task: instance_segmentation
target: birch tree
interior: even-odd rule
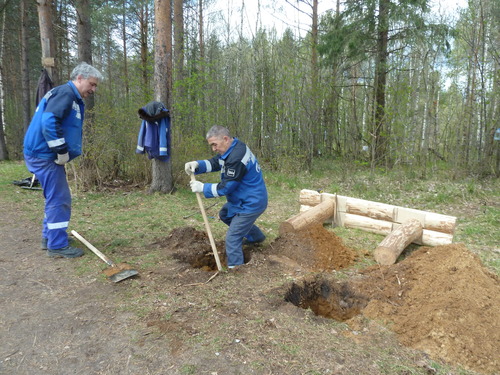
[[[8,160],[9,157],[7,148],[4,130],[5,121],[4,120],[4,97],[3,74],[4,48],[4,46],[6,11],[5,12],[6,3],[4,3],[1,10],[0,14],[0,18],[1,22],[0,27],[2,31],[0,37],[0,160]]]

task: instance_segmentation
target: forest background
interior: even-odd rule
[[[432,12],[428,0],[380,0],[329,2],[317,0],[282,1],[279,6],[299,9],[310,22],[305,33],[293,25],[280,33],[262,23],[260,9],[249,32],[244,0],[236,11],[208,11],[214,1],[150,0],[1,0],[0,5],[0,160],[22,160],[22,140],[35,107],[35,92],[41,68],[47,68],[55,85],[65,83],[77,61],[87,61],[102,71],[106,78],[100,85],[94,98],[86,102],[84,154],[78,162],[76,181],[83,187],[92,188],[113,181],[151,183],[152,190],[171,191],[187,160],[206,158],[208,151],[204,135],[213,123],[226,126],[252,148],[266,168],[282,172],[310,171],[316,158],[349,161],[381,171],[402,167],[415,177],[424,178],[441,169],[451,178],[500,176],[500,148],[494,134],[500,126],[500,2],[496,0],[469,0],[468,6],[452,17]],[[172,156],[165,171],[134,153],[140,122],[136,111],[152,100],[162,101],[170,109],[172,118]],[[318,14],[319,5],[326,3],[328,11]],[[257,10],[265,4],[257,0]]]

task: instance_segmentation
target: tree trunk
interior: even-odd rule
[[[203,31],[204,24],[203,15],[203,0],[199,0],[199,42],[200,60],[202,63],[200,69],[202,72],[204,68],[204,66],[203,62],[205,55],[204,34]]]
[[[174,0],[174,56],[175,60],[174,73],[175,71],[174,77],[175,81],[179,81],[183,79],[183,73],[184,51],[184,28],[183,5],[183,0]]]
[[[77,24],[78,57],[79,60],[92,65],[92,55],[91,30],[90,13],[91,13],[89,0],[76,0]],[[86,111],[91,110],[94,106],[94,96],[91,95],[84,99],[85,103]]]
[[[155,68],[154,83],[155,99],[165,104],[167,108],[171,109],[172,75],[172,21],[171,14],[172,12],[170,0],[155,0]],[[166,161],[153,159],[152,164],[152,183],[150,187],[150,192],[172,193],[174,189],[171,157]]]
[[[5,135],[4,130],[4,115],[3,117],[4,109],[4,90],[3,76],[4,54],[5,31],[6,27],[5,22],[6,18],[6,14],[5,10],[2,14],[2,19],[0,39],[0,161],[9,159],[6,143]]]
[[[311,71],[312,75],[311,82],[312,126],[314,144],[313,147],[313,157],[325,151],[322,146],[324,146],[324,140],[320,113],[321,101],[321,91],[319,85],[319,76],[318,53],[317,49],[318,47],[318,0],[312,0],[312,14],[311,37]]]
[[[23,97],[22,101],[23,115],[23,133],[25,133],[29,125],[31,116],[31,107],[30,102],[31,93],[30,88],[29,69],[28,46],[28,10],[27,11],[28,4],[27,0],[22,0],[20,5],[21,15],[21,55],[22,77],[22,89]]]
[[[121,26],[122,30],[122,35],[123,57],[124,65],[123,67],[124,71],[124,75],[123,80],[125,87],[125,94],[128,103],[129,93],[130,91],[128,75],[128,60],[127,43],[128,39],[126,29],[126,15],[127,11],[126,2],[125,0],[123,2],[123,7],[122,22]]]
[[[375,148],[374,163],[377,165],[384,165],[387,160],[387,149],[389,138],[385,115],[386,83],[387,77],[388,21],[388,0],[379,0],[378,32],[377,49],[376,75],[375,100],[375,116],[374,120],[375,124],[375,129],[374,133],[375,141]]]
[[[77,0],[75,3],[77,15],[77,30],[78,52],[78,58],[80,62],[85,62],[92,65],[92,49],[91,40],[90,7],[89,0]],[[94,119],[93,113],[91,110],[94,106],[94,96],[91,95],[84,99],[85,107],[84,127],[85,133],[83,148],[93,143],[94,135],[93,129]],[[98,171],[98,167],[95,158],[84,152],[82,159],[82,170],[85,176],[84,180],[86,184],[91,185],[97,181]]]
[[[140,31],[140,55],[141,61],[142,79],[143,91],[144,97],[148,97],[149,90],[148,89],[149,85],[148,64],[149,59],[148,38],[149,11],[147,3],[142,5],[139,15]]]
[[[37,0],[41,43],[42,55],[42,66],[46,69],[55,85],[60,84],[60,81],[58,69],[56,61],[56,43],[53,26],[52,7],[52,0]]]

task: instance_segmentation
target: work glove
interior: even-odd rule
[[[194,174],[196,169],[199,165],[197,161],[190,161],[192,162],[187,162],[185,165],[185,172],[189,175]]]
[[[67,163],[69,160],[69,154],[67,153],[63,153],[65,154],[57,154],[57,160],[56,158],[55,163],[59,165],[63,165]]]
[[[197,193],[203,193],[203,191],[204,183],[203,183],[199,181],[191,181],[190,184],[192,192]]]

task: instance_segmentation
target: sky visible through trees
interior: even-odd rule
[[[310,15],[311,11],[310,6],[296,0],[276,0],[215,0],[208,3],[207,13],[209,17],[230,19],[232,26],[235,30],[241,27],[240,23],[242,19],[241,11],[243,8],[243,19],[244,23],[243,30],[246,38],[255,34],[256,26],[261,25],[263,29],[270,30],[275,29],[279,36],[288,28],[299,35],[304,36],[310,29],[311,23],[311,19]],[[434,13],[448,17],[458,18],[458,12],[467,6],[467,0],[431,0],[430,5]],[[320,0],[318,6],[318,12],[320,16],[329,10],[334,10],[336,1],[332,0],[328,1]],[[260,23],[256,23],[258,15],[260,18]]]

